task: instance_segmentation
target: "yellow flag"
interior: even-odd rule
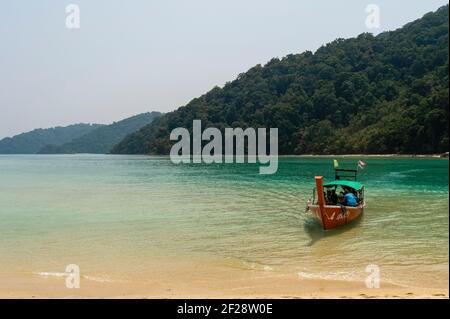
[[[333,161],[334,167],[335,169],[338,168],[339,165],[337,160],[335,158]]]

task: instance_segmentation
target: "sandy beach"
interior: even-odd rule
[[[404,299],[425,298],[440,299],[449,297],[449,292],[444,283],[441,288],[404,287],[397,285],[381,282],[380,288],[367,288],[364,282],[358,281],[309,279],[301,278],[297,274],[250,270],[246,271],[238,270],[227,267],[203,267],[197,264],[174,266],[148,272],[131,280],[123,280],[111,281],[105,278],[89,278],[82,276],[79,289],[69,289],[65,287],[65,278],[59,277],[49,277],[37,275],[26,275],[18,277],[0,277],[0,298],[35,298],[39,299],[56,298],[94,298],[173,299],[177,298],[188,299],[207,298],[211,299],[222,298],[272,298],[293,299],[330,298],[334,299],[347,298],[393,298]]]

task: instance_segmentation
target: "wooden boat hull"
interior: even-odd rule
[[[336,206],[328,206],[326,205],[321,208],[319,205],[308,205],[308,209],[321,225],[324,230],[329,230],[349,223],[356,219],[363,213],[364,209],[364,203],[356,207],[352,207],[344,206],[346,207]]]
[[[364,200],[356,207],[336,205],[326,205],[325,198],[323,188],[323,176],[316,176],[315,179],[316,183],[317,197],[317,202],[314,202],[314,199],[308,202],[307,208],[312,214],[319,222],[322,226],[324,230],[332,229],[349,223],[356,219],[363,213],[365,204]]]

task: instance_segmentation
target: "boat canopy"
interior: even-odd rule
[[[344,186],[352,188],[356,190],[359,190],[364,186],[358,182],[354,181],[342,180],[334,180],[336,181],[329,182],[324,184],[323,186],[325,187],[340,186]]]

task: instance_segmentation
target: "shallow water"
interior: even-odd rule
[[[448,161],[439,159],[383,158],[365,158],[367,166],[359,178],[365,184],[367,208],[363,217],[355,223],[333,231],[323,232],[320,227],[305,211],[305,205],[312,192],[314,174],[332,178],[331,158],[295,157],[280,158],[278,174],[260,175],[256,164],[201,165],[197,164],[175,166],[165,157],[73,155],[68,156],[0,156],[0,274],[7,276],[26,274],[49,274],[64,270],[66,264],[78,264],[86,278],[109,281],[130,280],[152,268],[191,260],[238,269],[259,269],[265,271],[298,273],[301,278],[356,280],[364,278],[367,265],[379,265],[383,281],[414,287],[448,287],[449,210]],[[340,166],[355,165],[357,158],[340,159]]]

